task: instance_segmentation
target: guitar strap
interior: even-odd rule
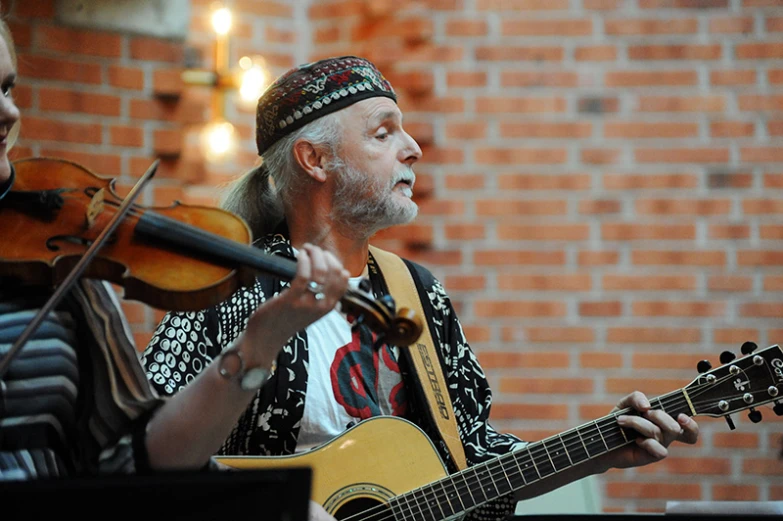
[[[414,345],[408,347],[409,358],[412,363],[413,371],[423,390],[429,412],[442,439],[445,443],[452,461],[459,471],[467,468],[467,464],[446,382],[434,343],[417,289],[409,269],[400,257],[392,253],[370,246],[370,250],[381,272],[398,309],[407,308],[415,312],[422,320],[423,329],[421,335]]]

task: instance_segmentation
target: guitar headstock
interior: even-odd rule
[[[695,414],[717,417],[724,416],[747,409],[760,406],[770,402],[783,399],[783,350],[776,344],[764,349],[730,361],[719,367],[705,372],[684,388],[687,392]],[[776,404],[775,410],[777,413],[780,406]]]

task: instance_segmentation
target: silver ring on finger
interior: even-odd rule
[[[325,299],[325,295],[322,290],[324,289],[323,285],[315,281],[310,280],[307,285],[307,290],[314,294],[315,300],[319,301]]]

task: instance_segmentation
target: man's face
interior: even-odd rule
[[[331,168],[337,175],[333,209],[333,217],[343,224],[359,237],[368,238],[380,229],[412,221],[417,213],[417,205],[411,199],[415,176],[411,167],[421,156],[421,150],[415,140],[402,129],[402,113],[392,100],[382,97],[375,97],[356,103],[340,112],[343,133],[337,157]]]

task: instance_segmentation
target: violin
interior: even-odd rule
[[[113,231],[84,269],[82,276],[110,281],[124,288],[124,298],[138,300],[159,309],[181,311],[201,310],[225,300],[240,287],[253,285],[256,272],[267,272],[288,281],[296,276],[296,261],[267,254],[252,245],[252,235],[245,221],[233,213],[213,207],[187,205],[176,202],[168,207],[150,208],[132,204],[126,216],[113,225]],[[57,286],[62,282],[101,233],[120,207],[123,199],[117,194],[115,179],[100,177],[84,167],[68,160],[49,158],[31,158],[13,162],[16,178],[12,190],[0,204],[3,239],[0,255],[0,277],[12,277],[26,284]],[[354,324],[364,323],[391,344],[407,347],[418,338],[422,330],[420,318],[406,308],[396,311],[392,297],[376,300],[366,287],[348,289],[340,301],[342,311],[355,318]]]

